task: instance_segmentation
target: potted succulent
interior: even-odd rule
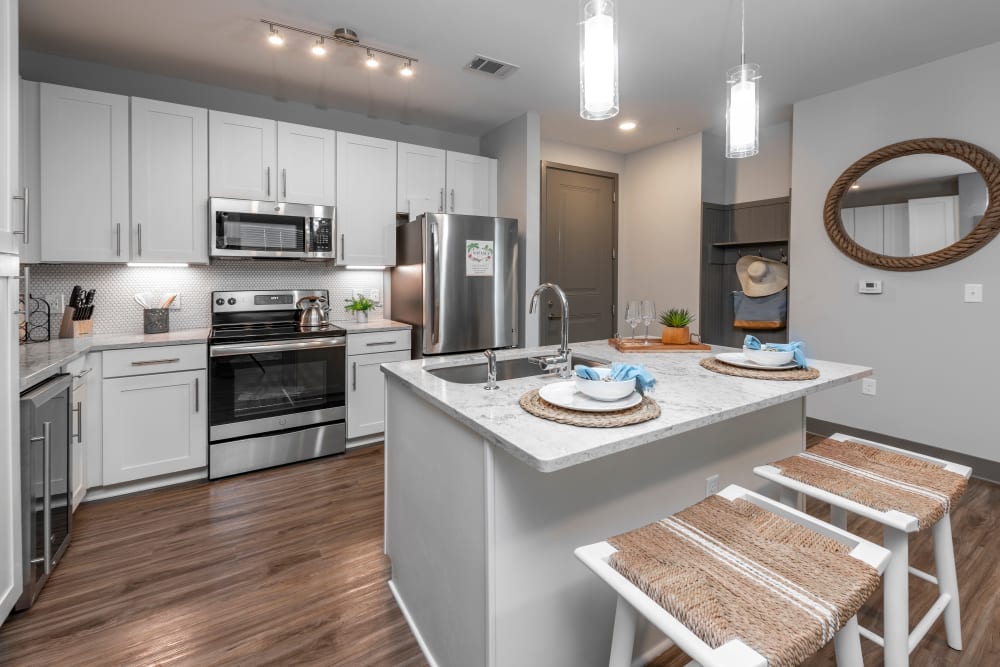
[[[659,321],[664,327],[660,338],[664,344],[685,345],[690,344],[690,331],[689,326],[696,318],[686,309],[673,308],[661,313]]]
[[[359,295],[346,300],[347,304],[345,310],[352,312],[357,323],[366,323],[368,320],[368,313],[380,305],[372,300],[362,295]]]

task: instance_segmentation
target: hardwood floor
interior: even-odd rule
[[[0,630],[0,663],[7,666],[34,665],[425,665],[422,655],[387,587],[389,561],[383,554],[383,451],[377,447],[338,457],[212,482],[200,482],[81,506],[75,514],[74,537],[70,548],[31,611],[11,616]]]
[[[383,450],[376,446],[352,454],[209,483],[201,482],[80,506],[75,516],[75,536],[70,549],[31,611],[13,615],[0,630],[0,663],[7,665],[284,665],[421,666],[426,664],[387,587],[389,564],[382,552]],[[1000,569],[995,566],[1000,547],[1000,486],[975,480],[953,514],[966,649],[960,653],[947,648],[940,620],[911,657],[913,666],[1000,665]],[[929,531],[911,539],[913,565],[932,572],[934,568]],[[937,592],[932,586],[911,578],[913,623]],[[861,617],[862,624],[880,628],[881,594],[877,592]],[[882,537],[879,527],[853,518],[848,529],[878,543]],[[881,665],[881,649],[863,639],[866,665]],[[834,665],[832,645],[805,664],[812,667]],[[658,667],[686,664],[686,659],[671,650],[653,663]],[[818,506],[810,505],[810,512],[825,517]]]

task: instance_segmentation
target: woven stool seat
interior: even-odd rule
[[[832,639],[880,585],[879,571],[849,555],[850,547],[740,498],[729,500],[718,495],[705,499],[675,515],[607,540],[617,550],[607,562],[618,572],[711,647],[719,647],[735,638],[766,657],[770,666],[798,665]]]
[[[921,530],[928,528],[940,520],[963,495],[967,486],[967,478],[929,462],[856,442],[828,439],[811,447],[807,451],[771,464],[787,477],[837,495],[882,512],[894,510],[915,517]]]

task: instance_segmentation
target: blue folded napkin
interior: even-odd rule
[[[797,341],[785,344],[773,343],[762,344],[761,341],[752,335],[746,335],[744,342],[744,346],[753,350],[758,350],[765,348],[780,351],[792,351],[794,360],[797,366],[801,368],[808,368],[808,362],[802,350],[803,342]]]
[[[643,395],[654,388],[657,380],[642,366],[619,363],[613,363],[608,377],[615,381],[636,380],[636,390]],[[579,377],[591,380],[601,380],[599,372],[594,368],[581,365],[577,365],[574,370]]]

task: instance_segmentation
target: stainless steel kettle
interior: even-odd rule
[[[298,322],[300,329],[314,329],[326,327],[329,323],[329,308],[326,298],[321,296],[306,296],[299,299],[295,306],[302,311],[299,316]]]

